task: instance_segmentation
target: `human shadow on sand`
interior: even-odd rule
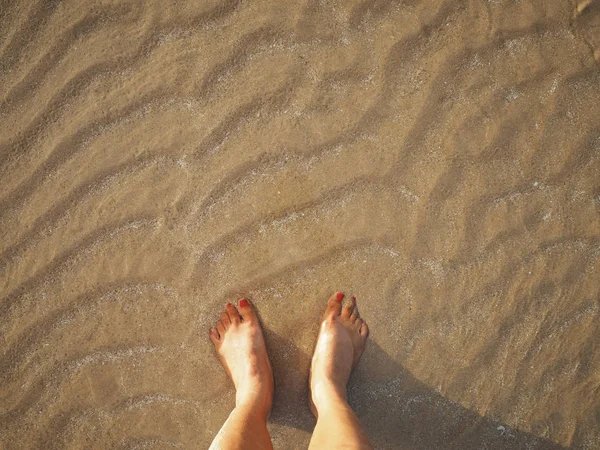
[[[415,449],[432,450],[436,449],[537,450],[557,450],[566,448],[551,441],[526,432],[516,430],[506,425],[482,416],[448,399],[418,380],[400,364],[392,359],[378,344],[370,340],[359,365],[351,377],[349,388],[349,401],[362,422],[373,445],[378,449]],[[275,376],[276,390],[270,422],[310,432],[314,427],[315,422],[307,403],[308,394],[307,379],[310,356],[287,339],[266,330],[266,339]]]

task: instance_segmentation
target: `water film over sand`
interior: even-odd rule
[[[0,0],[0,449],[207,448],[234,404],[234,393],[206,334],[226,302],[246,296],[255,303],[264,326],[277,389],[270,427],[275,449],[306,449],[314,422],[307,403],[307,373],[324,303],[335,289],[357,297],[372,331],[368,347],[351,382],[350,399],[377,449],[600,449],[600,2],[591,0],[276,1],[150,1]]]

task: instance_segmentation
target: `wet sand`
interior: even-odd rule
[[[293,4],[276,1],[172,1],[90,2],[26,1],[0,3],[0,449],[157,448],[207,448],[234,404],[234,393],[206,334],[225,304],[247,295],[259,309],[274,367],[277,390],[270,429],[276,449],[306,448],[314,422],[308,408],[306,378],[320,316],[327,298],[337,288],[356,297],[372,331],[369,345],[351,384],[350,398],[377,449],[600,449],[600,1],[309,1]]]

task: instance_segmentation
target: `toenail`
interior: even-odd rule
[[[245,299],[241,299],[239,302],[239,306],[241,307],[245,307],[248,306],[248,301]]]
[[[339,302],[341,302],[343,299],[344,298],[344,294],[341,292],[337,292],[336,296],[336,300]]]
[[[355,296],[352,296],[351,299],[352,301],[356,301],[356,300]]]
[[[231,303],[227,303],[226,306],[227,307],[231,307],[232,306]]]

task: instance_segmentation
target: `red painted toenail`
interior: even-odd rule
[[[232,306],[231,303],[227,303],[226,306],[227,307],[231,307]]]
[[[248,306],[248,301],[245,299],[241,299],[239,302],[239,306],[241,307],[245,307]]]
[[[352,296],[351,300],[352,298],[352,301],[356,301],[356,300],[355,296]]]
[[[337,292],[336,296],[336,300],[339,302],[341,302],[343,299],[344,298],[344,294],[341,292]]]

